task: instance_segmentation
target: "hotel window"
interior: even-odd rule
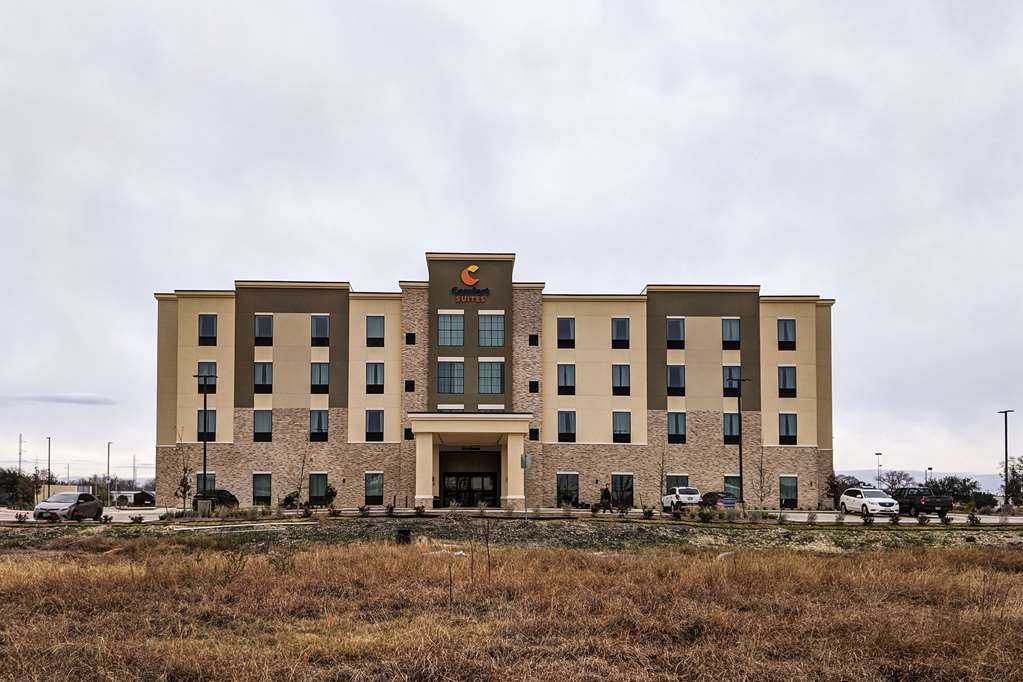
[[[256,362],[254,365],[254,393],[259,394],[265,394],[272,393],[273,378],[272,363],[268,362]]]
[[[795,445],[797,442],[797,414],[783,413],[779,415],[779,444],[784,445]]]
[[[619,396],[626,396],[630,395],[630,365],[612,365],[612,395]]]
[[[778,319],[777,323],[778,343],[778,350],[787,351],[796,349],[796,323],[795,319]]]
[[[683,412],[670,412],[667,414],[668,424],[668,443],[678,444],[682,444],[686,443],[686,414]]]
[[[253,442],[272,442],[272,410],[253,410]]]
[[[631,443],[631,413],[624,411],[612,411],[613,443]]]
[[[528,346],[539,346],[539,334],[528,334]]]
[[[614,349],[629,349],[629,318],[611,318],[611,347]]]
[[[217,346],[217,314],[200,314],[198,317],[198,346]]]
[[[309,475],[308,502],[313,506],[325,506],[327,494],[328,477],[326,473],[313,473]]]
[[[443,394],[460,394],[464,393],[464,363],[460,361],[442,361],[438,363],[438,393]]]
[[[489,314],[481,312],[479,315],[479,346],[484,347],[499,347],[504,346],[504,314]]]
[[[736,350],[740,349],[740,320],[737,318],[726,318],[722,320],[722,348],[725,350]]]
[[[672,489],[678,487],[689,487],[689,475],[668,474],[665,478],[665,494],[669,494]]]
[[[197,411],[197,440],[200,442],[212,442],[216,440],[216,410],[203,410],[201,409]]]
[[[685,396],[685,365],[667,365],[667,396]]]
[[[530,380],[528,383],[528,393],[539,393],[539,381],[535,380]]]
[[[207,472],[205,476],[201,472],[196,474],[196,487],[197,494],[201,495],[211,493],[216,489],[215,477],[214,473]]]
[[[384,391],[384,363],[380,362],[370,362],[366,364],[366,394],[382,394]]]
[[[779,487],[780,509],[796,509],[798,506],[798,477],[794,476],[779,476]]]
[[[558,442],[576,442],[576,413],[573,411],[562,411],[558,410]]]
[[[796,388],[796,368],[793,366],[780,366],[778,369],[779,397],[787,398],[788,397],[796,397],[797,393]]]
[[[323,362],[315,362],[311,364],[311,371],[310,392],[313,394],[329,394],[329,363]]]
[[[255,315],[254,346],[273,346],[273,316],[266,314]]]
[[[366,442],[376,442],[383,441],[384,429],[384,410],[366,410],[365,415],[366,428],[365,435]]]
[[[632,507],[634,504],[634,483],[632,474],[612,474],[611,483],[612,503],[617,507]]]
[[[479,361],[478,393],[483,394],[504,394],[504,363],[501,362]]]
[[[323,347],[329,346],[329,329],[330,327],[328,315],[311,315],[311,345]]]
[[[415,387],[415,380],[404,380],[404,392],[415,392],[416,388]]]
[[[409,427],[405,427],[403,430],[403,434],[404,440],[409,441],[414,440],[415,436],[413,430]]]
[[[323,442],[328,440],[328,410],[310,410],[310,431],[309,440],[312,442]]]
[[[738,413],[723,413],[723,440],[724,444],[740,444],[740,432],[739,417]]]
[[[405,345],[416,345],[416,334],[413,332],[409,332],[405,334]]]
[[[534,441],[539,441],[539,428],[530,428],[528,432],[528,436],[529,440]]]
[[[558,506],[567,505],[573,507],[577,507],[579,503],[579,477],[577,473],[556,473],[556,496]]]
[[[258,473],[253,475],[252,482],[252,493],[253,505],[258,506],[269,506],[271,503],[271,474],[267,473]]]
[[[438,315],[438,346],[462,346],[464,343],[464,314],[457,314],[443,313]]]
[[[557,348],[575,348],[575,318],[571,317],[559,317],[557,320]]]
[[[371,315],[366,317],[366,347],[384,347],[384,335],[385,325],[383,316]]]
[[[740,497],[740,477],[736,475],[724,477],[724,492],[729,493],[738,498]]]
[[[741,370],[740,366],[723,366],[723,397],[735,397],[739,396],[741,379]]]
[[[199,394],[216,394],[216,362],[198,362],[198,369],[197,386]]]
[[[685,349],[685,320],[680,318],[668,318],[666,331],[667,345],[667,349]]]
[[[557,364],[558,384],[558,395],[575,395],[576,390],[575,381],[575,364]]]
[[[379,472],[367,472],[365,475],[365,493],[364,504],[368,506],[371,505],[382,505],[384,493],[384,474]]]

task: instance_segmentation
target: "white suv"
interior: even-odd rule
[[[698,505],[701,501],[701,497],[699,492],[696,488],[688,487],[674,487],[668,489],[667,494],[661,497],[663,511],[669,511],[679,506],[690,505]]]
[[[840,509],[845,513],[851,512],[865,514],[899,514],[899,503],[882,490],[866,487],[859,488],[849,488],[840,496]]]

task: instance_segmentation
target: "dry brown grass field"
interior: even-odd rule
[[[852,679],[1022,679],[1023,553],[1007,548],[910,549],[833,555],[778,549],[739,551],[734,559],[716,560],[716,551],[645,551],[605,554],[582,550],[494,548],[489,562],[481,545],[446,548],[436,544],[401,547],[382,544],[245,547],[207,538],[179,541],[164,539],[81,540],[57,549],[11,553],[0,558],[0,680],[274,680],[399,679],[747,679],[751,680]],[[463,549],[467,556],[455,556],[446,549]]]

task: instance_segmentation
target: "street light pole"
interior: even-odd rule
[[[215,373],[211,375],[193,375],[194,378],[201,379],[203,388],[203,489],[202,494],[206,495],[208,482],[207,469],[207,453],[208,431],[208,401],[207,403],[209,380],[212,379],[215,383],[217,376]]]
[[[750,378],[741,378],[741,375],[739,379],[729,378],[729,382],[735,385],[737,390],[737,399],[739,447],[738,453],[739,475],[739,489],[738,502],[744,507],[744,481],[743,458],[743,428],[741,404],[742,394],[741,383],[750,381]]]
[[[111,499],[111,492],[110,488],[111,484],[110,473],[110,451],[112,442],[107,441],[107,467],[106,478],[108,498],[107,501],[107,506],[112,506]]]
[[[1015,411],[1010,409],[998,411],[998,413],[1003,415],[1004,419],[1004,475],[1003,498],[1003,505],[1008,506],[1008,501],[1009,472],[1008,465],[1009,453],[1008,440],[1008,414]]]
[[[51,497],[50,496],[51,464],[51,437],[47,435],[47,498]]]
[[[881,461],[880,459],[882,455],[881,451],[874,454],[877,458],[877,486],[880,490],[881,486]]]

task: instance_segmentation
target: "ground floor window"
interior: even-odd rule
[[[724,491],[733,495],[738,499],[740,495],[740,476],[724,476]]]
[[[215,474],[208,472],[205,476],[201,473],[196,473],[196,482],[195,489],[197,494],[201,494],[212,493],[215,488]]]
[[[317,473],[309,475],[309,503],[314,506],[323,506],[325,503],[327,488],[327,474],[323,473]]]
[[[579,476],[575,473],[558,473],[556,478],[557,490],[557,503],[559,507],[565,504],[573,506],[577,506],[579,502]]]
[[[384,474],[380,472],[365,473],[365,505],[382,505],[384,493]]]
[[[779,491],[780,505],[781,509],[796,509],[798,506],[798,478],[795,476],[779,476]]]
[[[254,505],[261,506],[269,506],[271,503],[271,474],[267,473],[257,473],[253,475],[253,491],[252,496]]]
[[[634,506],[633,485],[633,474],[613,474],[611,490],[612,494],[612,503],[616,506]]]
[[[673,474],[668,474],[666,477],[666,484],[665,486],[666,494],[676,487],[689,487],[689,475]]]

